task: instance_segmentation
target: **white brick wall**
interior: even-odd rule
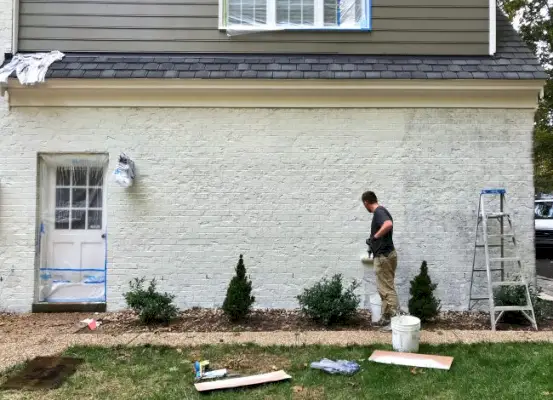
[[[4,53],[11,52],[12,42],[12,18],[13,4],[12,0],[0,0],[0,61],[3,61]]]
[[[427,260],[445,309],[466,309],[472,256],[477,195],[483,186],[503,186],[509,189],[511,204],[516,206],[516,221],[525,264],[534,270],[533,229],[533,193],[531,147],[532,111],[524,110],[382,109],[376,110],[332,109],[317,110],[253,109],[25,109],[6,110],[0,119],[0,239],[0,308],[16,311],[29,310],[33,299],[34,275],[37,152],[109,152],[111,169],[120,150],[135,158],[138,170],[137,186],[127,192],[110,182],[108,198],[109,239],[108,300],[110,310],[123,307],[122,295],[130,278],[144,276],[161,278],[160,287],[175,294],[179,307],[220,305],[240,252],[245,254],[246,265],[253,280],[258,307],[296,307],[295,295],[324,275],[341,272],[348,278],[366,279],[361,292],[365,302],[374,288],[374,274],[359,263],[371,222],[359,199],[363,190],[373,189],[395,217],[395,239],[399,254],[398,282],[402,303],[407,301],[409,283],[423,260]]]

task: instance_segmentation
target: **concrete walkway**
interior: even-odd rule
[[[350,345],[391,344],[391,333],[385,333],[370,331],[342,331],[320,332],[307,331],[309,332],[271,332],[211,333],[158,333],[123,334],[115,336],[104,334],[70,334],[48,335],[41,334],[22,336],[0,335],[0,371],[37,356],[45,356],[57,354],[74,345],[105,346],[113,346],[120,345],[137,346],[146,344],[179,347],[185,347],[209,344],[229,344],[252,343],[263,345],[303,345],[320,344],[345,346]],[[453,330],[449,331],[421,331],[421,342],[432,344],[455,343],[500,342],[546,342],[553,343],[553,331],[533,332],[507,331],[496,332],[486,331],[468,331]]]

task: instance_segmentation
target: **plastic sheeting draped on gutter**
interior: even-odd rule
[[[12,74],[15,71],[17,78],[22,85],[35,85],[33,84],[44,82],[47,71],[51,64],[62,59],[65,55],[59,51],[54,51],[47,53],[21,54],[16,54],[11,61],[0,69],[0,82],[6,83],[8,79]]]

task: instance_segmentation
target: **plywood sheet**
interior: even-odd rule
[[[211,382],[196,383],[195,388],[200,392],[205,392],[209,391],[251,386],[280,381],[291,379],[291,376],[287,374],[282,370],[274,372],[244,377],[227,379]]]
[[[369,359],[371,361],[387,364],[401,365],[425,368],[432,368],[449,370],[453,361],[452,357],[433,355],[384,351],[375,350]]]

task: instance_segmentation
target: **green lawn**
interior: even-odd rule
[[[85,358],[86,362],[59,390],[48,392],[0,392],[0,399],[141,399],[179,400],[204,398],[215,399],[386,399],[390,400],[409,399],[553,399],[553,344],[496,344],[421,346],[420,352],[454,356],[454,362],[450,371],[419,369],[413,372],[409,367],[384,365],[366,361],[374,349],[390,349],[386,346],[345,348],[322,346],[310,346],[295,348],[220,345],[178,350],[158,347],[120,348],[107,349],[103,348],[77,347],[66,350],[65,355]],[[286,370],[293,378],[291,382],[273,384],[257,388],[200,395],[194,390],[191,360],[199,358],[209,359],[214,367],[228,367],[243,373],[269,372],[276,368]],[[334,376],[307,367],[308,363],[323,358],[361,360],[362,371],[352,377]],[[0,373],[0,383],[6,378]]]

